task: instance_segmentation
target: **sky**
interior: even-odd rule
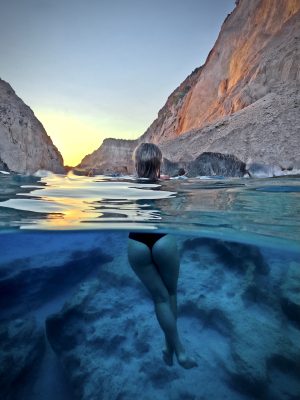
[[[134,139],[142,135],[154,120],[170,94],[194,69],[202,65],[216,40],[225,17],[234,9],[235,0],[0,0],[0,78],[8,82],[27,105],[32,109],[63,156],[65,165],[76,166],[85,155],[95,151],[106,137]]]

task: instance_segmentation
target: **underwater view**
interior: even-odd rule
[[[136,399],[233,400],[255,399],[278,400],[297,400],[300,396],[300,177],[287,177],[261,179],[209,177],[188,179],[182,178],[152,183],[130,177],[59,175],[45,172],[36,177],[0,173],[0,318],[0,398],[4,400]],[[153,303],[148,292],[131,268],[128,257],[129,232],[168,234],[176,241],[180,262],[178,286],[178,331],[184,347],[196,364],[186,369],[178,359],[165,359],[164,336],[157,320]]]
[[[300,400],[300,30],[300,0],[151,0],[81,1],[13,0],[1,2],[0,21],[0,362],[0,400]]]

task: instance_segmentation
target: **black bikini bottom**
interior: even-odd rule
[[[129,238],[143,243],[147,245],[148,246],[151,251],[153,246],[160,238],[161,238],[167,234],[153,233],[140,233],[130,232],[129,234]]]

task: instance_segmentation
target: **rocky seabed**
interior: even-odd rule
[[[294,400],[300,397],[300,268],[299,255],[235,243],[199,238],[177,238],[181,254],[181,270],[178,289],[179,309],[178,326],[187,350],[197,359],[198,367],[187,371],[175,364],[170,368],[163,363],[161,355],[163,337],[154,315],[154,310],[148,294],[129,267],[126,254],[127,239],[125,233],[90,233],[65,236],[26,235],[15,236],[16,244],[25,246],[21,261],[12,255],[1,261],[1,274],[0,375],[1,399],[51,399],[54,395],[57,400],[128,399],[247,399]],[[33,241],[37,247],[27,245]]]

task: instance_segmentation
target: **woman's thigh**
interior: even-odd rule
[[[176,241],[174,237],[170,235],[166,235],[157,241],[154,245],[152,251],[152,257],[154,262],[157,267],[159,273],[170,295],[176,294],[180,263],[179,255]]]
[[[131,266],[135,273],[143,283],[150,293],[155,303],[168,301],[168,291],[155,265],[152,260],[151,252],[148,246],[143,243],[137,241],[129,238],[128,245],[128,259]]]

